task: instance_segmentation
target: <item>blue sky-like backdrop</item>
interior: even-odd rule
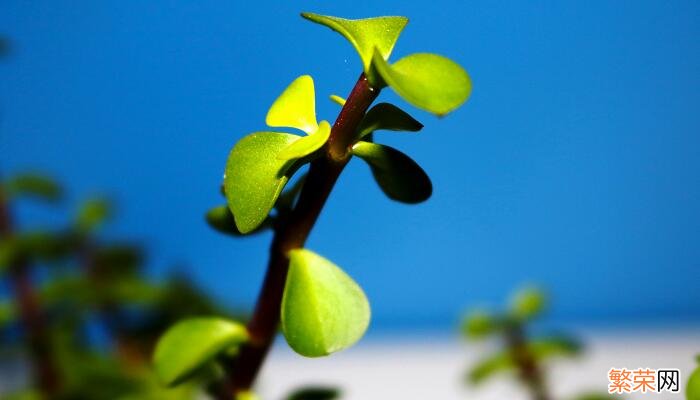
[[[372,302],[375,328],[450,327],[465,307],[478,303],[496,303],[522,282],[538,282],[548,287],[556,300],[552,317],[571,321],[698,321],[700,302],[700,3],[696,1],[525,1],[519,2],[473,1],[309,1],[287,2],[241,1],[3,1],[0,5],[0,34],[12,39],[12,52],[0,65],[0,169],[4,173],[43,168],[65,182],[73,201],[93,193],[111,193],[119,202],[119,218],[104,233],[109,237],[143,238],[151,247],[149,263],[153,276],[161,276],[174,265],[187,265],[191,277],[230,305],[251,306],[263,276],[270,234],[237,240],[214,234],[203,221],[204,210],[221,202],[218,189],[229,148],[246,133],[263,129],[266,109],[293,78],[310,73],[316,81],[318,117],[333,121],[339,108],[326,99],[329,94],[347,95],[361,69],[358,56],[341,36],[298,17],[301,10],[354,18],[382,15],[407,15],[411,20],[394,50],[393,60],[413,52],[429,51],[447,55],[468,69],[475,89],[467,105],[441,120],[410,107],[387,89],[380,99],[396,102],[426,124],[420,134],[380,132],[376,140],[397,147],[417,160],[433,178],[434,196],[426,203],[413,207],[391,202],[378,190],[365,164],[354,159],[343,174],[307,245],[342,266],[363,285]],[[21,208],[20,218],[28,225],[41,211]]]

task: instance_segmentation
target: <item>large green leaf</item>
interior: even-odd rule
[[[285,148],[278,154],[278,158],[282,160],[288,160],[300,158],[307,156],[319,149],[326,143],[330,135],[331,129],[330,124],[326,121],[321,121],[317,130],[317,131],[307,136],[300,138]]]
[[[173,385],[177,384],[207,363],[219,353],[241,344],[248,340],[248,335],[245,327],[239,323],[215,317],[199,317],[180,321],[172,327],[159,339],[154,352],[154,367],[160,379],[167,385]]]
[[[273,127],[291,127],[299,129],[309,134],[314,133],[318,128],[315,110],[315,95],[313,79],[308,75],[303,75],[294,80],[275,101],[270,108],[266,117],[266,125]]]
[[[45,175],[36,173],[27,173],[15,175],[4,184],[4,190],[8,193],[9,197],[25,196],[29,197],[33,197],[47,201],[54,202],[60,199],[62,195],[62,189],[53,179]]]
[[[377,130],[406,131],[416,132],[422,129],[423,125],[401,109],[389,103],[379,103],[374,106],[367,112],[358,129],[358,139],[360,139],[368,134]]]
[[[245,234],[254,230],[265,220],[288,179],[287,172],[294,162],[289,160],[281,160],[277,157],[281,151],[300,137],[295,135],[273,132],[257,132],[244,137],[235,145],[228,158],[224,180],[225,190],[228,205],[232,212],[239,231]]]
[[[478,384],[498,373],[509,371],[514,369],[516,365],[509,351],[503,351],[480,361],[471,369],[467,377],[470,382],[474,384]]]
[[[388,146],[361,141],[354,145],[352,150],[353,154],[363,159],[368,163],[377,182],[386,195],[391,199],[407,203],[418,203],[426,200],[432,195],[432,185],[428,176],[416,162],[401,152]]]
[[[370,74],[373,54],[375,50],[383,60],[388,59],[401,32],[408,22],[407,17],[397,16],[387,16],[362,19],[347,19],[310,13],[301,13],[304,18],[328,27],[344,36],[353,46],[360,55],[365,73]]]
[[[546,296],[543,291],[535,287],[527,287],[516,292],[511,301],[510,308],[510,313],[517,318],[523,320],[529,320],[541,314],[546,305]]]
[[[281,324],[284,335],[290,347],[300,354],[309,357],[324,356],[351,346],[362,337],[368,326],[370,318],[370,308],[365,294],[353,279],[330,261],[306,249],[290,250],[290,264],[282,302]]]
[[[441,116],[453,111],[466,101],[471,92],[471,81],[465,70],[457,64],[446,57],[429,53],[416,53],[405,57],[391,65],[384,59],[377,54],[373,60],[373,64],[384,82],[403,98],[410,103],[419,108]]]

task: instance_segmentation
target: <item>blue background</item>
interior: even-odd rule
[[[318,117],[333,121],[338,109],[325,98],[332,93],[347,95],[361,69],[358,57],[341,36],[299,18],[300,10],[353,17],[395,14],[412,18],[395,49],[394,59],[418,50],[445,54],[465,66],[473,80],[474,92],[467,105],[442,120],[417,111],[386,90],[381,99],[397,102],[427,125],[419,135],[384,132],[376,137],[412,155],[431,175],[435,189],[431,201],[414,207],[393,203],[382,196],[363,162],[354,160],[342,176],[307,245],[341,265],[364,286],[373,304],[374,328],[450,328],[465,307],[478,303],[496,303],[522,282],[540,282],[556,297],[553,318],[582,322],[679,321],[698,322],[700,303],[700,111],[700,3],[695,1],[453,2],[240,2],[4,1],[0,6],[0,32],[13,40],[12,54],[0,66],[0,166],[5,174],[30,168],[48,170],[68,184],[73,201],[95,192],[112,193],[120,202],[120,217],[105,233],[111,237],[139,237],[151,245],[151,274],[162,277],[173,265],[188,265],[191,277],[230,305],[250,306],[258,290],[266,260],[270,235],[235,240],[217,235],[202,222],[203,211],[221,202],[218,187],[229,148],[246,133],[263,129],[266,110],[283,88],[298,75],[311,74],[316,80]],[[39,211],[22,209],[20,215],[28,225]]]

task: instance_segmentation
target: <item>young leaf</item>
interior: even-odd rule
[[[331,101],[332,101],[341,106],[341,107],[345,105],[346,101],[347,100],[341,97],[342,96],[334,95],[330,95],[329,97]]]
[[[228,158],[224,180],[227,202],[240,232],[245,234],[254,230],[265,220],[288,179],[286,175],[293,162],[278,159],[278,155],[281,151],[299,138],[299,136],[289,134],[272,132],[257,132],[244,137],[235,145]]]
[[[86,201],[79,210],[76,219],[76,226],[83,232],[87,232],[96,228],[108,219],[112,211],[112,205],[108,200],[97,198]]]
[[[282,331],[290,347],[303,356],[312,357],[324,356],[351,346],[362,337],[368,326],[370,318],[370,307],[364,292],[345,272],[328,260],[307,249],[296,249],[289,252],[290,262],[282,303],[281,318]]]
[[[428,176],[419,165],[406,155],[388,146],[361,141],[354,145],[352,150],[353,154],[365,160],[369,165],[376,181],[387,196],[394,200],[410,204],[419,203],[428,199],[432,192],[432,185]]]
[[[227,205],[222,205],[210,209],[205,216],[207,223],[218,232],[234,236],[241,236],[243,235],[236,226],[233,215]],[[268,228],[270,228],[272,224],[272,220],[268,217],[254,230],[248,234],[253,234],[262,232]]]
[[[239,345],[248,340],[248,335],[245,327],[236,322],[214,317],[199,317],[180,321],[172,327],[159,339],[154,352],[154,367],[160,379],[169,386],[178,384],[217,355],[231,347]]]
[[[383,81],[405,100],[417,107],[440,116],[444,115],[454,110],[467,100],[471,92],[471,82],[469,77],[462,67],[449,59],[439,55],[428,53],[416,53],[405,57],[390,66],[387,61],[375,52],[373,64]]]
[[[302,158],[314,152],[323,146],[330,136],[331,127],[327,121],[321,121],[316,132],[304,137],[300,138],[288,146],[279,153],[277,157],[281,160],[288,160]]]
[[[521,290],[516,293],[511,301],[510,312],[517,318],[524,320],[528,320],[538,315],[543,311],[546,302],[545,295],[541,290],[533,287],[529,287]]]
[[[50,202],[54,202],[60,199],[62,195],[62,189],[54,180],[44,175],[32,173],[28,173],[15,176],[5,183],[5,189],[10,197],[23,196],[33,197]]]
[[[515,368],[515,364],[510,353],[506,351],[504,351],[485,359],[477,363],[470,371],[467,377],[472,384],[478,384],[498,373],[502,372],[509,371]]]
[[[362,138],[366,135],[377,130],[406,131],[416,132],[422,129],[423,125],[401,109],[389,103],[379,103],[374,106],[367,112],[358,129],[358,139]]]
[[[339,33],[349,41],[360,55],[365,73],[370,75],[373,54],[375,50],[383,60],[388,59],[401,32],[408,22],[407,17],[395,16],[388,16],[354,20],[308,13],[301,13],[302,17],[325,26]]]
[[[316,120],[315,105],[315,95],[313,79],[308,75],[303,75],[294,80],[275,101],[270,108],[266,117],[266,124],[271,127],[290,127],[299,129],[309,134],[316,132],[318,125]]]
[[[465,336],[474,339],[479,339],[488,336],[499,328],[499,323],[492,315],[484,311],[477,310],[466,318],[462,326],[462,330]]]

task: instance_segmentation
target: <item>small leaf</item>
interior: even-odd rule
[[[184,320],[171,327],[159,340],[154,351],[154,364],[156,372],[161,380],[169,386],[177,384],[204,365],[218,354],[231,347],[239,345],[248,340],[248,335],[245,327],[236,322],[214,317],[201,317]]]
[[[474,339],[479,339],[488,336],[498,330],[500,326],[499,322],[490,314],[484,311],[477,310],[466,318],[462,326],[462,331],[465,336]]]
[[[112,204],[106,199],[99,199],[92,199],[87,201],[83,204],[78,212],[76,219],[76,225],[81,231],[86,232],[93,230],[106,221],[112,213]]]
[[[260,400],[260,397],[252,391],[241,391],[243,392],[238,392],[235,396],[234,400]]]
[[[370,109],[362,120],[358,129],[358,139],[362,138],[366,135],[377,130],[406,131],[416,132],[422,129],[423,125],[401,109],[389,103],[379,103]]]
[[[289,395],[285,400],[334,400],[340,398],[340,390],[336,388],[328,387],[303,387],[303,388],[296,390]]]
[[[528,344],[528,348],[533,357],[540,362],[552,357],[568,357],[580,354],[581,350],[581,344],[571,338],[563,337],[551,337],[532,341]]]
[[[373,53],[375,48],[382,59],[388,59],[401,32],[408,22],[407,17],[397,16],[387,16],[362,19],[347,19],[310,13],[301,13],[302,17],[314,22],[326,26],[342,35],[351,43],[358,53],[362,61],[365,73],[369,75],[372,73],[371,68]]]
[[[415,53],[401,59],[395,63],[390,65],[377,53],[373,60],[373,64],[384,82],[405,100],[417,107],[440,116],[447,114],[457,108],[466,101],[471,92],[471,80],[464,69],[449,59],[439,55],[428,53]]]
[[[22,196],[33,197],[47,201],[54,202],[60,199],[62,195],[62,189],[54,180],[47,176],[34,173],[27,173],[14,176],[4,185],[6,190],[10,197]]]
[[[353,154],[363,159],[368,163],[377,182],[386,195],[393,200],[411,204],[426,201],[432,194],[432,185],[428,176],[417,163],[401,152],[388,146],[361,141],[353,145]]]
[[[311,154],[322,147],[327,141],[330,135],[331,127],[327,121],[321,121],[317,131],[311,135],[299,138],[280,152],[277,157],[281,160],[288,160],[301,158]]]
[[[233,214],[238,229],[245,234],[254,230],[266,219],[288,179],[287,173],[294,162],[278,159],[278,153],[300,137],[290,134],[271,132],[257,132],[244,137],[235,145],[228,158],[224,180],[225,190],[228,204]]]
[[[281,322],[283,333],[290,347],[303,356],[312,357],[324,356],[351,346],[363,336],[368,326],[370,318],[370,308],[365,294],[355,281],[338,267],[328,260],[307,249],[296,249],[289,252],[290,262],[282,303]]]
[[[330,95],[330,100],[341,106],[344,106],[346,102],[346,99],[342,98],[341,96],[335,95]]]
[[[227,205],[221,205],[211,209],[206,213],[205,218],[208,224],[213,228],[219,232],[237,237],[243,236],[236,226],[234,217]],[[255,229],[248,234],[261,233],[272,226],[272,219],[269,217]]]
[[[303,75],[294,80],[275,101],[270,108],[266,117],[266,124],[271,127],[290,127],[299,129],[309,134],[316,132],[318,127],[315,110],[315,95],[313,79],[308,75]]]
[[[515,369],[515,364],[509,352],[505,351],[480,361],[471,369],[467,377],[470,382],[474,384],[478,384],[498,373],[509,371]]]
[[[539,289],[533,287],[529,287],[521,290],[516,293],[511,301],[510,312],[517,318],[523,320],[528,320],[540,314],[543,310],[546,304],[545,294]]]
[[[687,395],[687,400],[700,400],[700,367],[697,367],[688,379],[686,391]],[[697,361],[700,362],[700,356]]]

